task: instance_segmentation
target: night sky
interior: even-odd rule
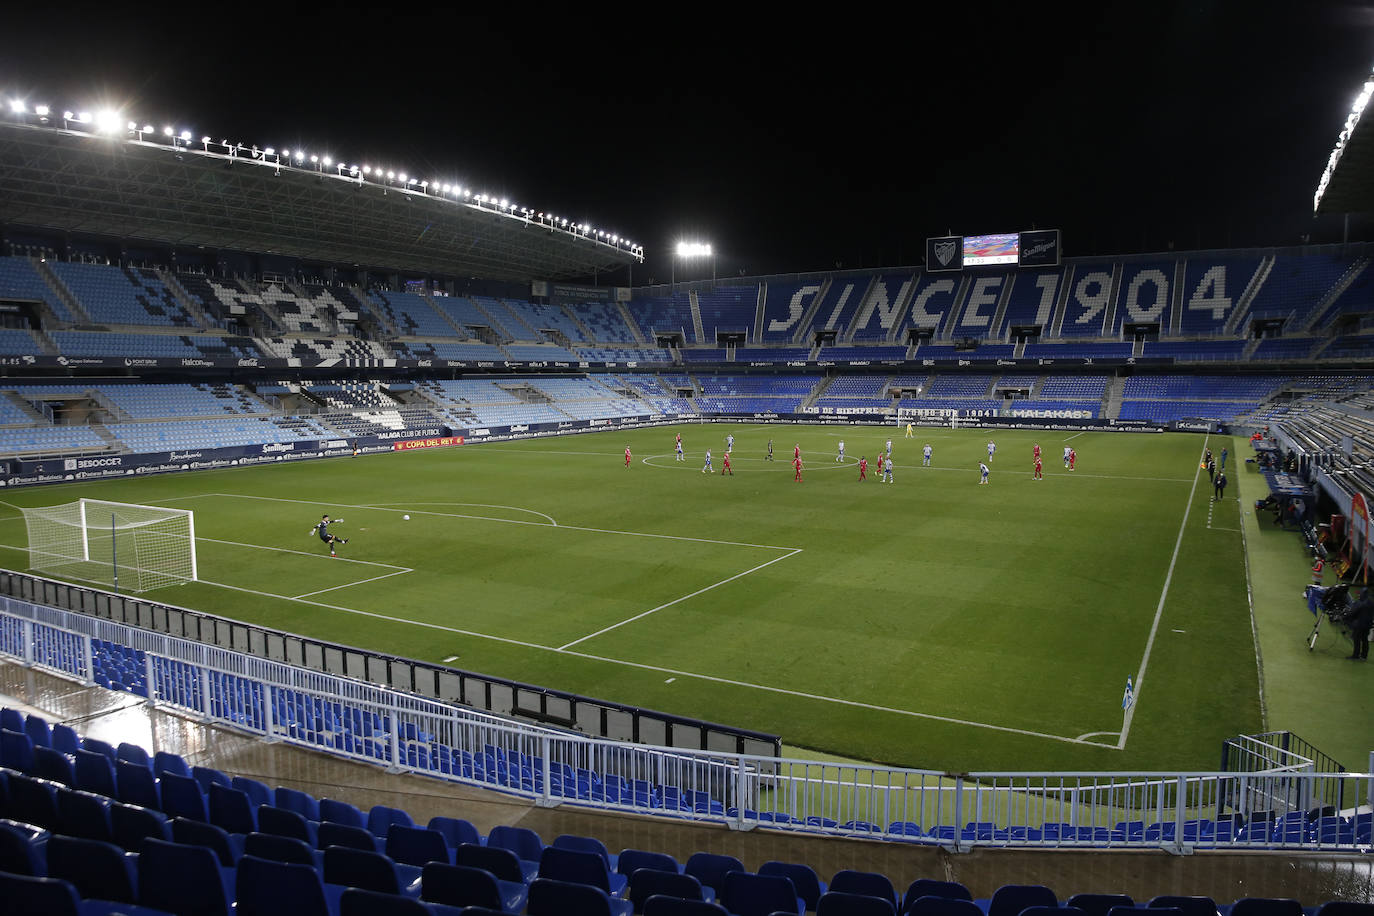
[[[535,13],[529,5],[483,16],[377,4],[356,8],[276,4],[106,5],[48,16],[37,6],[0,29],[0,93],[63,108],[117,106],[133,119],[260,146],[298,148],[466,185],[624,235],[647,247],[647,263],[634,271],[633,283],[667,282],[673,243],[685,238],[714,244],[717,276],[917,264],[927,236],[1059,227],[1067,256],[1341,240],[1340,217],[1311,218],[1311,196],[1351,103],[1374,62],[1374,3],[1108,3],[1090,14],[1074,3],[906,5],[907,14],[879,14],[877,5],[829,5],[815,13],[769,4],[767,14],[728,7],[577,5],[574,13]],[[1363,216],[1351,222],[1352,238],[1374,238],[1374,222]],[[702,277],[708,266],[683,264],[676,277]]]

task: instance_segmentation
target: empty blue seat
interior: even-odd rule
[[[351,804],[334,799],[324,798],[319,801],[319,814],[317,819],[323,822],[331,822],[364,829],[367,827],[366,819],[359,808]],[[279,797],[282,790],[278,789]]]
[[[30,824],[18,822],[11,819],[0,819],[0,871],[26,875],[42,875],[45,871],[44,849],[49,836],[48,831]]]
[[[280,786],[275,789],[275,802],[276,806],[295,811],[307,820],[317,822],[322,821],[320,804],[313,796],[301,791]],[[363,826],[360,822],[353,826]]]
[[[450,865],[439,862],[430,862],[423,867],[421,887],[421,900],[461,907],[477,906],[512,914],[519,914],[524,907],[528,896],[524,883],[501,881],[485,870],[464,866]]]
[[[281,862],[308,865],[314,868],[317,864],[314,851],[305,843],[296,839],[257,832],[244,836],[243,854]]]
[[[699,901],[715,902],[715,894],[711,889],[704,887],[694,876],[674,871],[666,871],[650,868],[643,868],[635,871],[629,878],[628,897],[632,903],[635,912],[640,912],[649,898],[655,896],[667,896]]]
[[[46,851],[47,874],[51,877],[69,881],[82,897],[136,904],[133,867],[121,848],[111,843],[88,839],[53,835],[48,841]]]
[[[213,852],[203,847],[182,845],[149,838],[144,841],[138,863],[138,892],[140,904],[176,913],[180,916],[229,916],[229,902],[232,889],[226,888],[218,860]]]
[[[115,802],[110,805],[110,815],[112,838],[116,844],[129,851],[139,852],[145,839],[150,838],[166,841],[171,841],[170,820],[160,811],[140,806]]]
[[[1135,902],[1129,895],[1121,894],[1087,893],[1080,893],[1070,897],[1065,905],[1069,907],[1076,907],[1082,910],[1089,916],[1105,916],[1113,907],[1135,907]]]
[[[381,841],[370,833],[365,828],[329,822],[321,822],[316,829],[316,847],[322,849],[332,846],[339,846],[374,852],[380,851]]]
[[[988,905],[988,916],[1019,916],[1022,910],[1032,906],[1058,907],[1058,899],[1052,890],[1040,885],[1021,885],[1011,884],[1000,887],[994,893]]]
[[[815,910],[817,916],[895,916],[896,912],[891,902],[885,899],[874,896],[831,891],[821,896]]]
[[[1317,909],[1316,916],[1374,916],[1374,903],[1365,903],[1335,900],[1324,903]]]
[[[7,730],[18,733],[23,733],[25,728],[25,717],[23,713],[16,709],[8,707],[0,707],[0,729]]]
[[[508,849],[524,862],[539,863],[545,845],[536,832],[530,829],[504,825],[498,825],[490,830],[486,846]]]
[[[437,904],[426,904],[415,898],[357,888],[347,888],[341,895],[339,905],[339,916],[437,916],[451,914],[458,914],[463,911]]]
[[[725,875],[732,871],[745,871],[743,864],[736,858],[732,856],[703,852],[697,852],[690,856],[684,867],[684,872],[693,876],[705,887],[711,888],[713,893],[719,897],[724,884]]]
[[[158,751],[153,755],[152,768],[155,774],[171,773],[183,777],[192,777],[192,772],[181,756],[170,752]]]
[[[1246,897],[1233,902],[1230,912],[1230,916],[1302,916],[1303,911],[1301,905],[1298,901],[1287,898],[1270,898]]]
[[[52,726],[52,748],[73,757],[81,747],[80,739],[75,730],[66,724],[57,723]]]
[[[267,785],[257,780],[241,776],[234,776],[229,783],[230,787],[245,792],[255,808],[265,805],[277,806],[275,795]]]
[[[74,764],[74,788],[85,790],[114,799],[118,797],[114,763],[106,756],[98,752],[88,750],[84,748],[76,752]]]
[[[256,813],[246,793],[235,789],[212,783],[206,800],[210,822],[231,833],[247,834],[256,831],[258,827]],[[164,800],[166,796],[165,780],[164,778]]]
[[[161,810],[171,818],[181,817],[204,822],[210,821],[205,797],[202,793],[199,784],[191,776],[179,776],[172,773],[164,773],[160,779]]]
[[[616,871],[628,877],[632,876],[638,869],[645,868],[676,873],[682,873],[682,866],[671,856],[665,853],[626,848],[621,850],[616,861]]]
[[[610,870],[617,871],[617,860],[600,840],[590,837],[568,834],[563,834],[554,839],[552,846],[559,848],[594,853],[602,858]]]
[[[383,854],[333,845],[323,851],[323,877],[325,882],[393,894],[405,892],[417,893],[418,889],[411,881],[403,880],[394,862]]]
[[[235,875],[236,916],[330,916],[331,912],[320,875],[313,867],[273,861],[246,855],[239,863]]]
[[[127,742],[121,742],[116,749],[116,761],[124,761],[140,765],[151,770],[151,762],[148,752],[143,747]]]
[[[957,882],[929,879],[916,879],[909,886],[903,898],[902,912],[907,913],[916,900],[923,896],[931,896],[972,901],[972,896],[969,890],[962,884]]]
[[[113,842],[109,812],[110,802],[106,797],[73,789],[62,789],[57,792],[58,814],[57,831],[64,835],[108,842]]]
[[[35,777],[59,783],[65,786],[75,786],[74,765],[65,754],[46,746],[35,746],[33,753],[33,762],[29,773]]]
[[[244,837],[232,837],[220,827],[204,822],[178,817],[171,820],[172,840],[179,844],[200,846],[212,850],[223,867],[233,867],[243,853]]]
[[[162,810],[159,788],[154,776],[147,766],[125,760],[118,760],[115,765],[119,800],[124,803],[158,810]]]
[[[500,880],[527,883],[537,874],[538,863],[525,863],[508,849],[474,844],[463,844],[455,849],[455,864],[483,869],[490,872]],[[530,865],[534,865],[533,870],[528,869]]]
[[[387,834],[385,848],[386,855],[398,863],[419,866],[423,866],[431,862],[453,864],[453,853],[440,833],[431,829],[393,824]]]
[[[317,835],[315,826],[303,818],[299,813],[271,805],[264,805],[256,809],[257,825],[257,832],[289,837],[302,841],[313,847],[317,846]]]
[[[9,800],[6,815],[15,820],[49,829],[54,829],[60,824],[56,798],[57,784],[12,772],[7,778]]]
[[[117,752],[115,748],[107,742],[87,736],[82,738],[81,745],[82,749],[94,753],[98,753],[106,757],[113,764],[118,761]]]
[[[23,732],[32,740],[34,746],[51,748],[52,743],[50,726],[45,719],[30,713],[25,719]]]
[[[596,853],[549,846],[544,848],[539,862],[538,877],[557,881],[589,885],[598,888],[612,896],[623,897],[628,883],[626,876],[611,871],[606,860]]]
[[[200,786],[203,792],[208,794],[210,786],[217,784],[234,788],[235,782],[228,775],[214,768],[193,765],[190,769],[190,774]],[[271,801],[269,792],[268,804]]]
[[[896,909],[897,901],[895,889],[888,878],[883,874],[853,870],[841,870],[835,874],[829,884],[829,892],[837,892],[873,896],[889,901]]]
[[[485,838],[481,836],[474,825],[470,822],[464,819],[441,816],[434,816],[428,823],[428,829],[437,831],[443,836],[447,845],[453,850],[464,843],[484,844]]]
[[[1151,899],[1147,905],[1151,908],[1176,908],[1180,910],[1187,916],[1217,916],[1218,912],[1217,904],[1211,897],[1201,896],[1159,895]]]
[[[792,883],[797,896],[803,900],[807,909],[814,912],[821,896],[827,892],[829,886],[820,880],[815,871],[807,865],[774,861],[764,862],[757,872],[761,875],[774,875],[788,878]]]
[[[526,913],[530,916],[631,916],[632,906],[630,901],[613,897],[600,888],[585,884],[558,881],[546,878],[536,878],[530,885]]]
[[[795,889],[790,879],[779,875],[764,875],[740,871],[733,871],[725,874],[720,900],[728,911],[736,916],[768,916],[773,913],[794,913],[800,916],[806,909],[805,903],[796,895]]]
[[[400,809],[382,805],[375,805],[369,810],[366,827],[374,836],[384,839],[388,836],[389,829],[393,824],[406,827],[414,827],[414,823],[408,813]]]
[[[26,773],[30,772],[33,766],[34,746],[31,738],[21,731],[14,731],[7,729],[0,729],[0,766]]]

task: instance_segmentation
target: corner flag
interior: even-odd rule
[[[1128,677],[1121,704],[1124,710],[1131,708],[1134,703],[1134,692],[1132,679]]]

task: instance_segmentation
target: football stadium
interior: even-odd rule
[[[428,913],[902,916],[1359,916],[1374,913],[1374,677],[1369,666],[1369,497],[1374,485],[1374,242],[1101,252],[1057,229],[1013,225],[927,237],[921,254],[878,266],[717,275],[712,247],[684,241],[667,283],[649,273],[654,251],[614,230],[395,166],[220,139],[178,122],[0,87],[0,880],[6,913]],[[1327,162],[1310,162],[1317,216],[1371,213],[1369,79],[1359,93]]]

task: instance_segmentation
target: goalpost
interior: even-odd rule
[[[198,579],[193,512],[186,510],[82,498],[63,505],[22,509],[26,525],[31,569],[138,592]]]

